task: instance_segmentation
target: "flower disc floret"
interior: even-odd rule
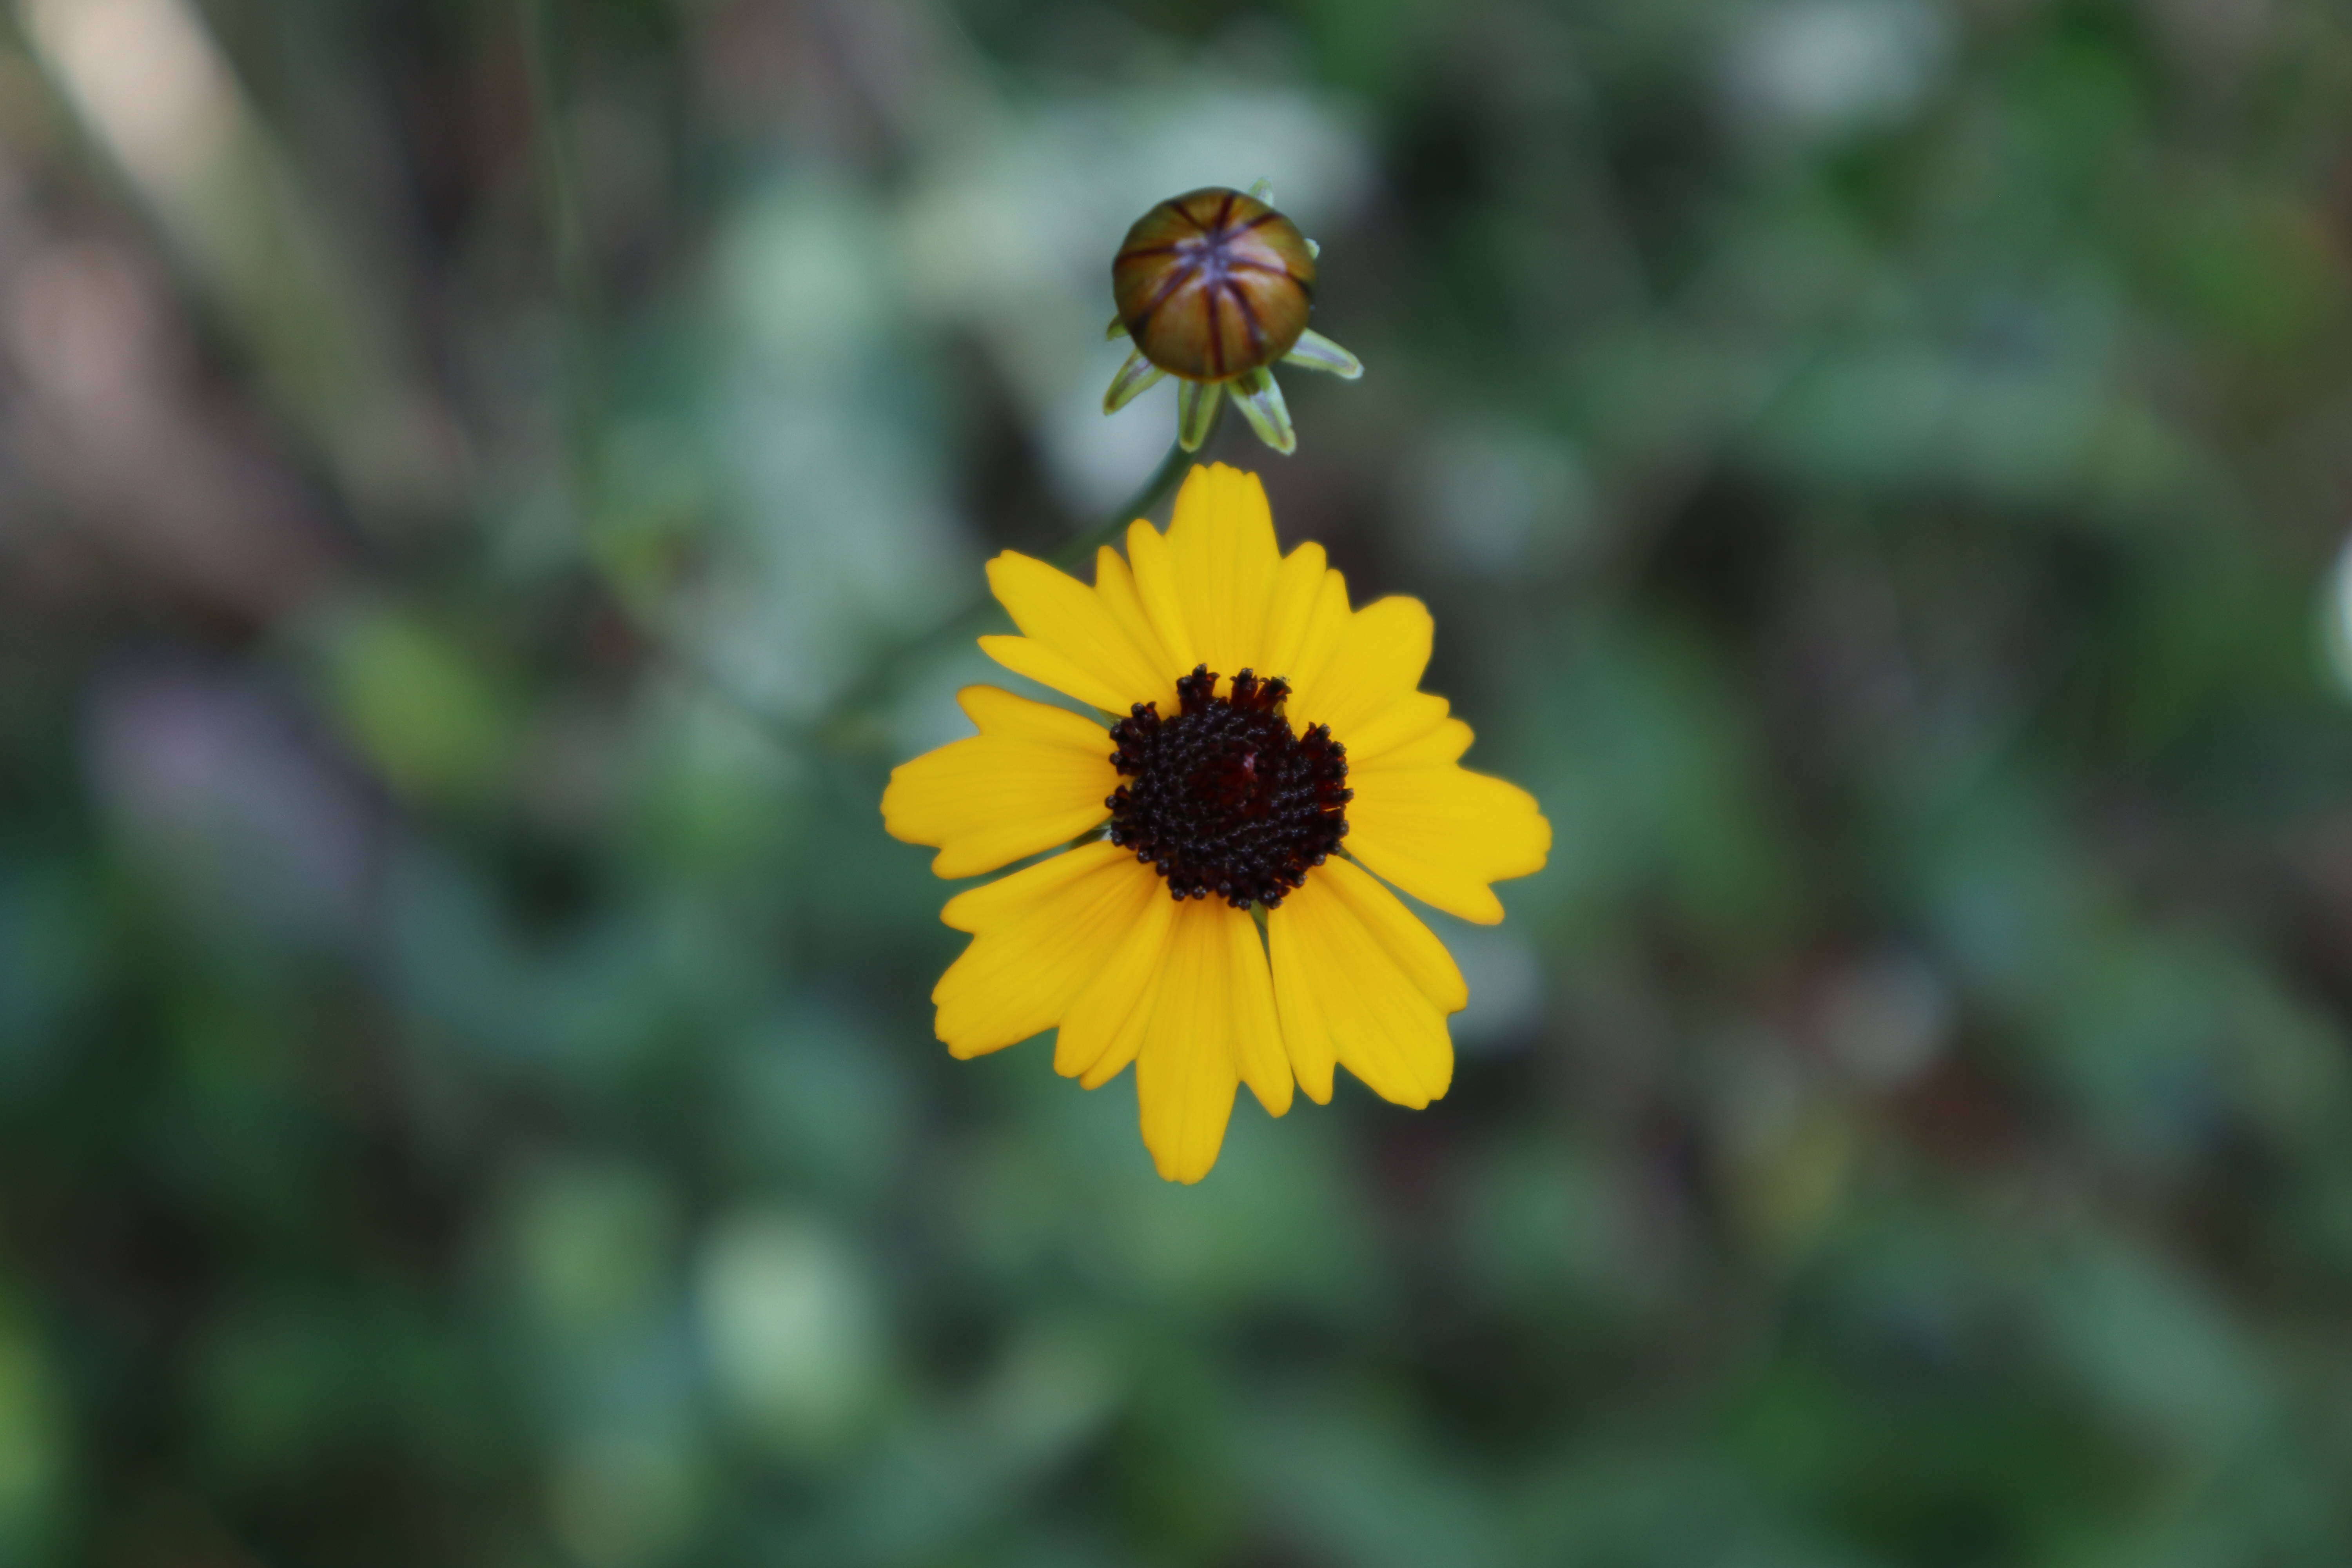
[[[1272,909],[1337,850],[1347,830],[1346,750],[1321,723],[1295,733],[1284,712],[1289,684],[1279,677],[1261,681],[1249,668],[1234,677],[1228,695],[1217,695],[1218,676],[1201,664],[1177,682],[1180,712],[1162,719],[1156,702],[1139,703],[1111,730],[1113,767],[1129,780],[1108,797],[1109,840],[1156,868],[1177,900],[1216,894],[1239,910],[1255,903]]]

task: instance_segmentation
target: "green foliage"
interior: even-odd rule
[[[39,0],[0,48],[0,1563],[697,1565],[1569,1564],[1578,1568],[2332,1568],[2352,1559],[2352,741],[2343,545],[2352,484],[2352,26],[2338,5],[1854,0],[1183,4]],[[1409,1114],[1351,1085],[1274,1123],[1244,1102],[1214,1176],[1189,1190],[1152,1175],[1125,1080],[1090,1096],[1051,1074],[1045,1040],[957,1064],[932,1039],[928,989],[958,948],[924,853],[884,837],[875,805],[890,765],[958,734],[985,555],[1064,549],[1150,472],[1174,416],[1166,384],[1107,421],[1108,258],[1134,215],[1173,191],[1265,176],[1325,249],[1316,321],[1372,367],[1359,384],[1286,381],[1307,444],[1283,460],[1230,420],[1204,455],[1263,468],[1285,539],[1322,538],[1357,591],[1423,596],[1440,627],[1431,681],[1478,731],[1470,762],[1536,790],[1558,845],[1493,931],[1439,921],[1473,983],[1449,1098]]]

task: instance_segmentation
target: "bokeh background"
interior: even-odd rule
[[[229,1568],[265,1564],[1768,1568],[2341,1568],[2352,1546],[2352,663],[2338,552],[2352,515],[2352,15],[2329,0],[18,0],[0,13],[0,1563]],[[1438,922],[1473,982],[1451,1097],[1412,1115],[1360,1089],[1272,1123],[1244,1097],[1214,1176],[1188,1190],[1152,1176],[1126,1079],[1091,1096],[1051,1074],[1044,1041],[960,1065],[932,1041],[926,992],[956,948],[925,853],[880,832],[887,768],[956,733],[985,555],[1054,552],[1109,520],[1167,447],[1170,388],[1106,421],[1108,260],[1128,222],[1161,195],[1264,176],[1326,250],[1318,324],[1369,363],[1360,384],[1286,376],[1304,449],[1282,460],[1229,420],[1212,454],[1264,470],[1285,540],[1323,539],[1360,591],[1420,595],[1440,626],[1431,680],[1480,731],[1471,761],[1536,790],[1558,846],[1496,930]]]

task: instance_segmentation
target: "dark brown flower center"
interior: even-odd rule
[[[1139,704],[1109,731],[1118,748],[1110,760],[1127,780],[1106,802],[1111,813],[1109,839],[1158,868],[1176,900],[1219,895],[1236,908],[1276,905],[1334,852],[1348,831],[1345,748],[1319,723],[1297,735],[1281,710],[1290,689],[1282,678],[1261,681],[1247,668],[1234,678],[1230,696],[1215,695],[1217,676],[1201,665],[1177,683],[1181,711],[1163,720],[1154,703]]]

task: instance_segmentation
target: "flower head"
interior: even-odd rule
[[[1327,1103],[1339,1066],[1394,1103],[1423,1108],[1449,1088],[1454,1060],[1445,1019],[1468,1000],[1463,977],[1441,942],[1389,887],[1480,924],[1503,918],[1490,883],[1541,868],[1551,832],[1530,795],[1458,764],[1473,736],[1443,699],[1417,690],[1434,630],[1421,603],[1395,596],[1352,609],[1344,581],[1311,542],[1280,556],[1258,478],[1218,465],[1192,469],[1165,535],[1140,520],[1129,528],[1126,556],[1103,546],[1092,586],[1012,551],[989,563],[990,583],[1021,635],[982,637],[980,646],[1003,666],[1101,711],[1096,719],[984,685],[964,689],[959,701],[980,731],[896,768],[881,804],[888,832],[936,849],[935,873],[962,879],[1045,854],[1045,858],[949,900],[941,918],[973,939],[933,990],[939,1036],[957,1057],[974,1057],[1056,1029],[1055,1069],[1094,1089],[1135,1063],[1143,1139],[1163,1177],[1192,1183],[1213,1165],[1240,1083],[1280,1117],[1297,1088]]]
[[[1270,184],[1262,180],[1247,193],[1210,186],[1159,203],[1132,226],[1112,264],[1112,282],[1118,312],[1108,328],[1110,338],[1129,337],[1136,347],[1106,392],[1104,412],[1112,414],[1166,374],[1180,377],[1179,443],[1194,451],[1207,439],[1222,399],[1230,395],[1264,442],[1286,455],[1296,449],[1296,434],[1271,366],[1280,360],[1356,380],[1363,366],[1348,350],[1307,329],[1320,251],[1286,216],[1270,205]]]

